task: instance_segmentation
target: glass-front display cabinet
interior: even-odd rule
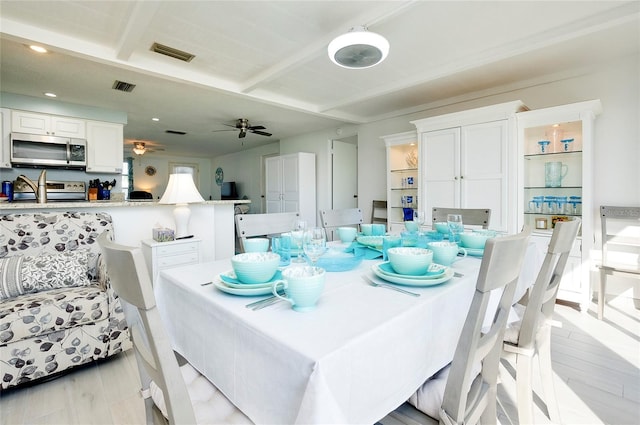
[[[420,180],[418,162],[419,156],[416,131],[411,131],[382,137],[385,143],[387,154],[387,210],[388,230],[395,232],[403,231],[405,219],[412,220],[414,210],[418,209],[418,184]]]
[[[586,309],[589,303],[590,289],[591,250],[593,243],[594,210],[593,201],[593,151],[595,118],[602,110],[600,100],[591,101],[517,113],[519,138],[520,158],[519,208],[520,226],[527,225],[533,230],[532,240],[538,244],[541,252],[546,252],[555,223],[579,218],[584,222],[568,262],[560,289],[558,298],[579,304],[581,309]]]

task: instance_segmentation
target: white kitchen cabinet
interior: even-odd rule
[[[533,239],[546,250],[556,221],[582,218],[582,227],[568,261],[558,294],[558,299],[577,303],[581,310],[587,310],[590,301],[591,291],[590,277],[592,266],[591,254],[594,237],[593,230],[596,225],[594,213],[597,208],[593,203],[593,164],[594,126],[595,118],[602,110],[601,101],[595,100],[518,113],[517,118],[519,145],[519,170],[518,206],[519,226],[529,225],[533,232]],[[553,167],[561,171],[555,179],[551,172]]]
[[[87,129],[87,162],[86,173],[122,173],[123,155],[123,124],[95,121],[87,121],[86,125]]]
[[[516,144],[517,138],[515,120],[515,113],[526,109],[520,100],[502,104],[418,120],[411,122],[416,126],[420,147],[420,187],[419,191],[420,209],[425,211],[426,222],[430,223],[432,218],[431,211],[433,207],[462,208],[491,208],[490,228],[495,230],[515,233],[517,229],[517,212],[513,207],[517,201],[517,166],[518,160]]]
[[[160,271],[165,269],[192,264],[197,264],[201,262],[201,256],[200,249],[201,239],[187,239],[165,242],[158,242],[152,239],[143,240],[141,247],[149,273],[152,278],[152,283],[156,282]]]
[[[297,153],[265,158],[266,190],[266,213],[299,212],[301,217],[305,219],[309,226],[315,226],[317,214],[316,205],[316,189],[315,154],[301,152]]]
[[[15,132],[56,136],[85,139],[86,137],[86,129],[85,120],[76,118],[52,115],[17,110],[13,110],[11,114],[11,131]]]
[[[408,208],[413,210],[418,209],[418,192],[420,177],[418,162],[419,154],[419,147],[417,141],[417,135],[415,131],[411,131],[389,135],[382,137],[386,146],[387,158],[387,226],[389,231],[394,232],[404,231],[404,209]]]
[[[11,110],[4,108],[0,108],[0,168],[11,168],[10,155],[10,143],[11,121]]]

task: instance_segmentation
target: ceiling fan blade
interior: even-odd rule
[[[272,134],[267,132],[259,131],[251,131],[252,133],[260,135],[267,136],[267,137],[272,136]]]
[[[257,125],[259,126],[250,126],[246,128],[249,130],[264,130],[267,128],[261,125]]]
[[[232,131],[236,131],[231,129],[226,130],[226,129],[224,130],[214,130],[211,132],[223,132]]]

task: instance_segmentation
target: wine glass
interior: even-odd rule
[[[426,217],[425,218],[425,213],[424,211],[414,210],[413,215],[413,221],[417,223],[418,225],[418,231],[422,225],[424,225]]]
[[[305,261],[301,256],[302,249],[304,240],[304,233],[307,228],[307,222],[302,219],[296,219],[294,222],[292,231],[291,232],[291,238],[293,242],[297,249],[297,256],[295,260],[292,260],[292,262],[299,263],[304,263]]]
[[[460,238],[460,233],[462,233],[464,229],[463,225],[462,216],[459,214],[447,214],[447,223],[449,230],[449,234],[450,234],[449,238],[451,242],[459,242]]]
[[[311,261],[312,265],[315,266],[317,261],[321,255],[323,255],[326,250],[326,233],[324,228],[314,227],[305,231],[303,248],[304,252]]]

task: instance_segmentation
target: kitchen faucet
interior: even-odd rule
[[[47,203],[46,176],[46,170],[42,170],[42,171],[38,179],[38,183],[37,184],[22,174],[17,177],[15,181],[21,180],[25,182],[33,191],[36,197],[36,203]]]

